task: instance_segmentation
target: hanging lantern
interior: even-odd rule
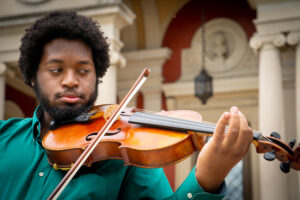
[[[202,43],[202,69],[200,73],[196,76],[194,80],[195,90],[195,96],[199,98],[202,102],[204,104],[206,104],[207,100],[211,97],[213,96],[213,82],[212,84],[213,78],[206,72],[205,65],[205,14],[203,9],[202,14],[202,27],[201,31],[202,35],[201,39]]]
[[[196,76],[194,80],[195,84],[195,96],[201,100],[203,104],[206,104],[207,100],[211,97],[212,97],[213,93],[213,86],[212,82],[213,78],[208,74],[207,73],[205,69],[202,69],[200,73]]]

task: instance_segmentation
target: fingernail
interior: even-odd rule
[[[229,112],[225,112],[224,115],[225,118],[229,118],[230,117],[230,113]]]
[[[235,106],[234,105],[231,109],[232,112],[237,113],[238,113],[238,108]]]

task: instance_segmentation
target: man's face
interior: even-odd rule
[[[56,120],[66,120],[74,118],[93,104],[97,96],[97,82],[94,64],[91,50],[83,41],[78,40],[54,39],[45,45],[42,57],[36,75],[36,81],[34,81],[34,89],[41,104],[48,113]]]

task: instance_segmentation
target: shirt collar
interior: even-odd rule
[[[34,137],[38,139],[40,135],[41,124],[40,121],[41,118],[43,113],[43,108],[42,110],[41,106],[38,106],[35,111],[33,115],[32,129],[33,131]]]

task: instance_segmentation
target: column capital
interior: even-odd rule
[[[253,36],[251,38],[249,43],[251,48],[252,48],[257,51],[258,50],[265,44],[269,43],[270,44],[275,46],[276,47],[280,47],[284,46],[286,42],[286,38],[283,34],[279,33],[277,34],[263,34],[265,35],[256,34]]]
[[[5,64],[2,62],[0,62],[0,76],[5,74],[7,68]]]
[[[293,46],[299,44],[300,40],[300,31],[296,32],[290,32],[287,36],[287,42],[288,44]]]
[[[120,40],[112,38],[108,38],[107,41],[109,45],[110,49],[110,59],[111,65],[114,65],[118,67],[123,68],[126,66],[127,62],[123,55],[120,52],[120,51],[124,44]]]

